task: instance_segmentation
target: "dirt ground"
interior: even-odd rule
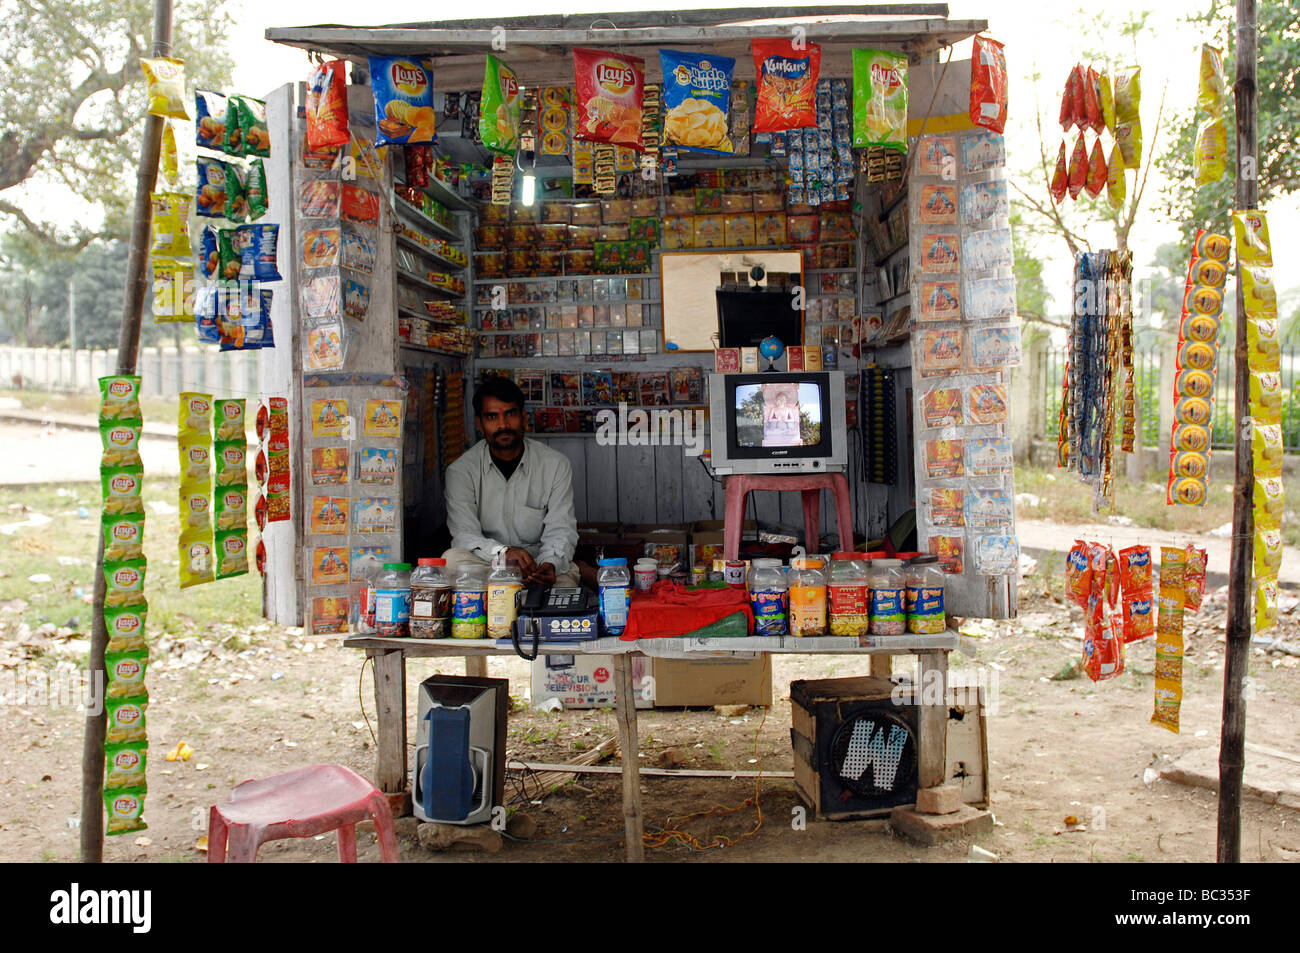
[[[982,668],[994,707],[988,719],[991,805],[998,826],[976,842],[1005,861],[1210,861],[1214,857],[1216,798],[1212,792],[1152,779],[1152,772],[1185,752],[1217,744],[1222,676],[1222,610],[1208,605],[1189,623],[1186,698],[1180,736],[1148,724],[1152,701],[1151,642],[1131,651],[1125,675],[1097,686],[1082,678],[1050,680],[1078,656],[1080,612],[1062,605],[1038,576],[1024,580],[1021,617],[1013,623],[968,624],[980,642],[979,658],[952,657],[952,670],[975,680]],[[220,631],[156,641],[150,671],[148,832],[108,838],[104,856],[111,861],[198,862],[208,805],[224,798],[237,781],[312,763],[337,762],[367,773],[373,770],[373,686],[359,654],[332,641],[264,624],[241,636]],[[875,824],[811,821],[800,831],[791,822],[797,801],[788,778],[761,781],[760,812],[742,803],[756,791],[753,780],[691,780],[645,777],[643,783],[647,830],[669,827],[668,817],[721,807],[740,810],[679,825],[703,842],[755,832],[731,847],[703,851],[677,843],[647,851],[650,861],[952,861],[966,858],[969,842],[925,849],[895,838]],[[77,857],[82,716],[72,704],[12,704],[1,704],[0,858],[9,861],[74,861]],[[669,748],[684,767],[791,770],[789,681],[865,672],[865,659],[776,657],[772,710],[725,718],[710,710],[643,711],[638,722],[643,764],[657,764]],[[618,776],[584,775],[548,793],[516,777],[508,787],[515,807],[538,823],[533,842],[506,842],[500,853],[431,853],[418,846],[407,823],[400,841],[403,861],[420,862],[620,860],[624,853]],[[563,762],[617,731],[613,711],[545,713],[526,708],[511,714],[510,759]],[[1251,741],[1294,750],[1294,714],[1300,696],[1299,659],[1253,652],[1247,734]],[[1247,799],[1243,811],[1243,860],[1300,860],[1300,812]],[[275,842],[261,850],[264,861],[334,861],[334,836],[312,840]],[[517,700],[528,694],[527,663],[514,658],[492,660],[491,675],[508,677]],[[428,674],[462,672],[460,663],[413,660],[408,667],[408,698]],[[0,637],[15,649],[12,606],[0,604]],[[163,756],[182,740],[195,749],[189,762],[166,763]],[[77,654],[79,638],[46,644],[50,657]],[[361,859],[378,860],[372,834],[361,834]],[[1300,624],[1288,617],[1282,631],[1293,638]],[[1066,831],[1067,815],[1087,829]]]

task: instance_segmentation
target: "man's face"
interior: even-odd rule
[[[522,410],[517,404],[505,402],[493,397],[486,397],[483,402],[482,410],[476,420],[491,450],[509,452],[520,446],[523,430]]]

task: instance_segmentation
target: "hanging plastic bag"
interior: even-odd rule
[[[870,50],[854,50],[852,54],[853,70],[853,146],[858,147],[883,147],[906,152],[906,134],[908,103],[907,57],[890,51]]]
[[[179,58],[141,58],[139,61],[147,82],[148,114],[187,120],[191,118],[185,106],[184,62]]]
[[[1055,203],[1059,204],[1064,198],[1067,192],[1069,184],[1069,174],[1066,159],[1066,146],[1063,139],[1060,147],[1055,171],[1049,189],[1051,195]]]
[[[309,80],[305,106],[306,128],[306,137],[309,149],[315,151],[337,147],[347,144],[350,139],[348,107],[345,76],[346,60],[334,60],[319,64]]]
[[[1006,63],[1003,44],[983,36],[976,36],[974,40],[970,89],[970,119],[973,124],[1000,133],[1004,131],[1007,114],[1008,90]]]
[[[497,153],[512,155],[518,147],[522,104],[520,87],[515,71],[495,56],[487,55],[485,59],[485,70],[480,103],[479,132],[481,141],[485,148]]]

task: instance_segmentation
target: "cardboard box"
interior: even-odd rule
[[[757,658],[749,659],[726,657],[699,659],[653,659],[654,707],[712,706],[722,704],[742,704],[770,706],[772,702],[772,673],[770,656],[765,654]]]
[[[707,565],[711,565],[713,559],[723,559],[724,534],[725,520],[704,520],[691,523],[691,562],[703,562]],[[742,538],[752,538],[757,532],[757,522],[748,519],[742,525]]]
[[[613,658],[607,655],[540,655],[531,664],[531,704],[538,708],[552,698],[558,699],[564,709],[586,709],[612,707],[618,699],[615,686]],[[633,667],[633,682],[636,692],[636,709],[648,709],[653,707],[653,683],[645,681],[650,669],[648,657],[634,654],[632,661]]]
[[[654,557],[662,563],[670,562],[685,566],[688,558],[689,531],[685,526],[666,526],[655,524],[634,524],[627,527],[626,531],[629,536],[635,535],[641,538],[643,544],[642,555]]]

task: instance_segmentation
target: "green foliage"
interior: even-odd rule
[[[1047,316],[1048,305],[1052,297],[1046,287],[1043,277],[1043,262],[1031,254],[1025,245],[1023,236],[1024,220],[1020,210],[1015,210],[1010,217],[1014,260],[1013,264],[1017,293],[1017,311],[1024,322],[1042,322]]]

